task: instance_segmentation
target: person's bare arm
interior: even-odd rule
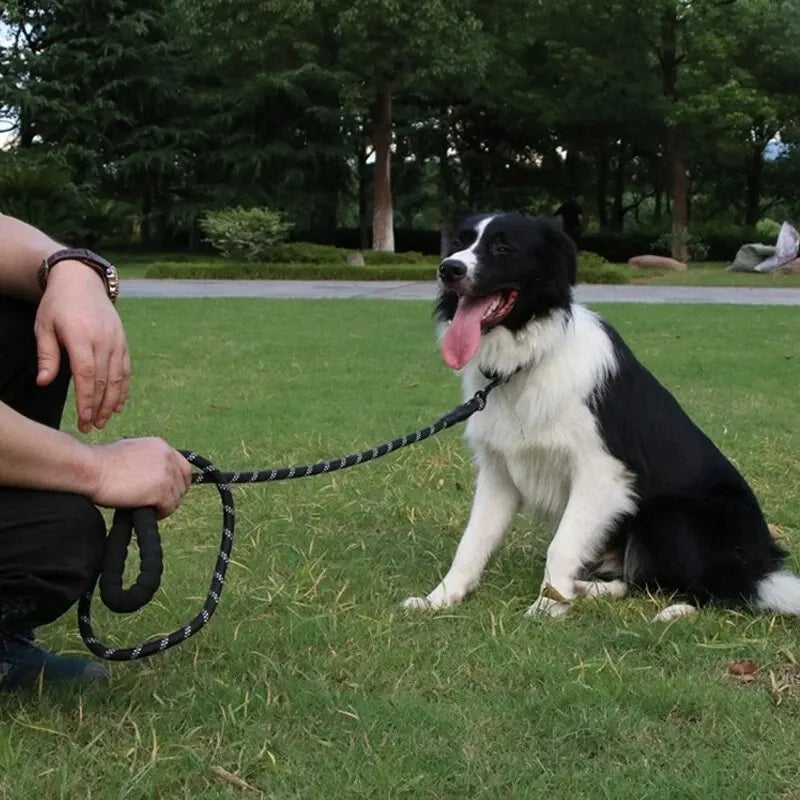
[[[0,485],[22,488],[69,492],[85,496],[98,505],[110,507],[154,507],[159,517],[167,516],[174,511],[190,484],[191,466],[181,455],[161,439],[153,438],[124,440],[108,445],[88,445],[63,432],[50,428],[28,419],[0,402]]]
[[[40,290],[37,274],[43,259],[62,248],[61,244],[29,224],[15,218],[0,214],[0,294],[6,294],[39,304],[35,327],[38,349],[38,385],[50,384],[58,373],[62,347],[67,352],[74,380],[79,429],[86,434],[93,426],[103,428],[112,415],[122,410],[128,393],[131,368],[126,339],[120,318],[107,296],[102,278],[91,268],[78,261],[62,261],[51,271],[44,294]]]
[[[36,303],[42,295],[37,278],[37,271],[44,258],[63,248],[61,244],[27,223],[12,217],[0,214],[0,292]],[[98,275],[95,280],[102,282]]]

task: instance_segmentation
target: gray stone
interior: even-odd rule
[[[630,258],[628,263],[633,266],[645,269],[663,269],[671,271],[685,271],[688,269],[687,264],[668,257],[653,255],[641,255]]]
[[[353,266],[357,266],[361,267],[365,266],[365,262],[363,254],[359,251],[353,251],[348,253],[347,258],[347,264]]]

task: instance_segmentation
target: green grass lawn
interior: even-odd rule
[[[0,797],[14,800],[64,798],[431,798],[637,798],[797,798],[800,784],[800,620],[713,610],[667,625],[648,622],[666,599],[583,600],[562,620],[536,621],[523,616],[541,578],[549,531],[520,515],[477,594],[457,609],[425,616],[401,611],[402,599],[431,589],[449,564],[469,512],[473,470],[459,429],[368,465],[306,480],[235,489],[239,529],[220,611],[204,631],[184,645],[147,662],[113,665],[111,688],[0,697]],[[227,469],[290,464],[348,453],[428,423],[459,401],[457,379],[443,366],[432,332],[429,303],[364,301],[121,300],[133,352],[134,382],[128,408],[97,440],[156,433],[181,448],[192,447]],[[800,315],[792,308],[617,305],[601,308],[645,361],[746,474],[800,566],[800,428],[798,421]],[[214,488],[196,487],[175,516],[161,524],[167,567],[157,602],[130,618],[95,608],[95,622],[103,637],[126,644],[175,628],[201,605],[218,545],[219,508]],[[54,647],[82,653],[73,613],[39,633]],[[726,674],[728,663],[745,658],[758,661],[757,681],[741,685]],[[218,766],[252,786],[240,791],[218,776]]]
[[[723,262],[696,262],[690,263],[687,271],[662,273],[655,275],[641,275],[641,271],[632,279],[633,283],[655,285],[720,286],[769,287],[773,288],[790,287],[800,288],[800,275],[776,275],[741,272],[729,272],[724,268],[728,265]]]

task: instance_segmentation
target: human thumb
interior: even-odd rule
[[[60,350],[57,338],[52,328],[41,328],[37,332],[38,370],[36,382],[38,386],[45,386],[51,383],[58,373],[60,364]]]

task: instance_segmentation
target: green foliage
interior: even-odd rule
[[[245,208],[237,207],[207,213],[200,223],[202,229],[207,236],[207,240],[226,257],[250,261],[269,260],[270,250],[285,240],[291,229],[291,224],[287,222],[282,213],[263,207]]]
[[[693,261],[703,261],[708,258],[709,250],[707,243],[699,237],[695,235],[686,233],[680,236],[679,240],[685,247],[689,255],[689,259]],[[672,252],[677,235],[671,233],[664,233],[652,242],[652,249],[661,251],[664,250]]]
[[[72,181],[68,167],[62,161],[44,154],[18,155],[0,151],[0,212],[26,221],[56,237],[68,236],[81,226],[81,212],[84,201],[82,194]]]
[[[752,229],[765,212],[780,220],[800,217],[800,96],[797,92],[795,43],[800,37],[800,8],[791,0],[661,0],[651,5],[632,0],[566,0],[556,3],[434,1],[423,15],[411,0],[289,1],[183,0],[9,1],[0,7],[0,121],[11,127],[17,151],[44,153],[64,168],[65,193],[131,205],[135,213],[93,214],[92,230],[132,229],[149,248],[197,247],[200,240],[199,220],[205,210],[238,206],[279,208],[315,241],[331,241],[336,228],[361,226],[359,241],[368,241],[374,171],[372,155],[377,85],[390,84],[393,103],[391,176],[398,227],[435,228],[478,209],[520,209],[550,214],[571,190],[583,191],[586,222],[603,233],[585,246],[616,262],[647,250],[663,231],[671,229],[670,160],[665,148],[666,131],[677,130],[681,157],[690,179],[691,234],[708,244],[710,259],[719,257],[713,241],[698,232],[708,222]],[[777,134],[793,149],[783,159],[764,161],[764,147]],[[664,34],[673,20],[675,53],[670,54]],[[674,92],[668,93],[666,66],[674,62]],[[635,228],[650,237],[612,239]]]
[[[435,269],[432,265],[420,264],[396,264],[357,266],[340,261],[334,262],[300,263],[249,263],[245,262],[215,263],[173,263],[167,262],[159,263],[147,269],[145,273],[146,278],[211,279],[227,280],[250,279],[279,280],[350,280],[379,281],[383,280],[426,281],[435,279]]]
[[[759,241],[765,243],[772,243],[776,242],[781,228],[781,223],[776,220],[769,218],[763,218],[756,223],[755,229],[759,237]]]
[[[590,251],[583,250],[578,254],[577,263],[577,279],[579,283],[598,284],[622,284],[629,283],[635,272],[629,268],[618,264],[612,264],[601,256]]]

